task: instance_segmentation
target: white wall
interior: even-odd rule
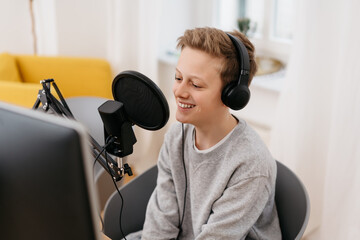
[[[97,0],[63,0],[59,1],[56,1],[55,7],[56,11],[56,23],[58,38],[58,52],[62,55],[85,56],[98,57],[107,58],[107,52],[108,27],[107,16],[107,1]]]
[[[186,29],[197,27],[212,26],[214,25],[214,19],[215,21],[214,13],[215,1],[213,0],[163,0],[162,5],[163,3],[162,9],[160,25],[160,33],[158,45],[159,53],[160,57],[161,56],[168,51],[175,51],[176,44],[177,42],[177,38],[183,34]]]
[[[78,0],[74,1],[68,0],[63,0],[59,1],[53,0],[34,0],[33,6],[35,17],[35,27],[37,38],[37,44],[38,54],[43,55],[87,56],[105,58],[107,57],[108,37],[109,32],[108,25],[108,6],[110,1],[92,0]],[[8,52],[22,54],[34,54],[34,50],[30,12],[30,0],[2,0],[0,3],[0,52]]]
[[[0,52],[8,52],[16,54],[32,54],[34,50],[33,48],[33,44],[30,13],[28,0],[1,0],[0,3]]]
[[[34,7],[36,18],[36,27],[38,38],[38,53],[41,55],[53,55],[76,56],[107,58],[108,28],[108,7],[109,1],[91,0],[79,0],[75,1],[65,0],[58,1],[54,0],[34,0]]]

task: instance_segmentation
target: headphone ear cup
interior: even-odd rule
[[[236,83],[233,81],[225,85],[225,87],[223,88],[221,97],[222,101],[225,105],[229,107],[229,96],[228,98],[229,92],[231,92],[234,87],[236,87]]]
[[[250,91],[247,85],[242,85],[244,84],[237,85],[236,81],[230,83],[225,86],[222,92],[222,100],[225,105],[234,110],[239,110],[245,107],[249,101],[250,97]]]

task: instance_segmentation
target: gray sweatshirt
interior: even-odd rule
[[[274,199],[276,172],[276,165],[275,161],[259,137],[244,121],[240,120],[234,130],[212,148],[201,152],[194,145],[194,126],[184,124],[184,138],[183,140],[181,123],[175,123],[167,133],[159,155],[158,166],[159,173],[156,187],[148,204],[142,237],[143,240],[174,239],[178,236],[180,222],[184,214],[181,233],[179,239],[281,239],[281,233]],[[183,155],[182,144],[184,140],[184,160],[186,168],[187,188],[185,182],[185,173],[183,165]],[[186,196],[185,209],[184,208],[184,200]]]

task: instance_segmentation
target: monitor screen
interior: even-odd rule
[[[97,210],[97,196],[93,182],[91,156],[86,131],[80,124],[70,120],[36,111],[0,103],[0,239],[99,239],[100,229],[100,223]]]

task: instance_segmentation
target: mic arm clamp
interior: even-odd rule
[[[132,176],[133,174],[131,168],[126,162],[124,165],[121,157],[116,157],[116,159],[118,164],[119,170],[120,168],[120,173],[122,177],[126,175],[124,174],[128,174],[128,176]]]
[[[126,163],[124,165],[124,173],[129,175],[130,176],[134,175],[133,174],[133,173],[130,166]]]

